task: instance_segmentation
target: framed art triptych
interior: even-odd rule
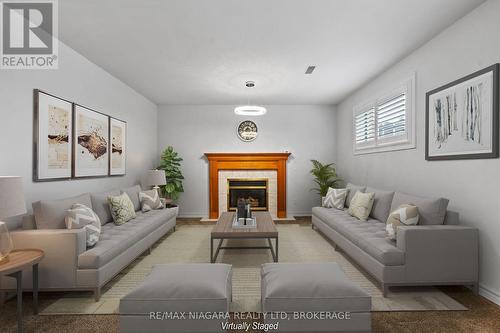
[[[79,178],[126,175],[127,127],[125,122],[86,107],[46,93],[39,90],[34,90],[34,155],[33,180],[38,182]]]

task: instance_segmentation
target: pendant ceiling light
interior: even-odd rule
[[[249,116],[258,116],[266,114],[267,111],[265,107],[253,105],[244,105],[242,106],[238,106],[234,109],[234,113],[238,115]],[[245,85],[247,88],[251,88],[255,87],[255,82],[251,81],[247,81],[246,80]]]

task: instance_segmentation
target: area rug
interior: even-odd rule
[[[431,287],[405,287],[391,288],[386,298],[384,298],[376,282],[359,267],[341,252],[335,251],[331,243],[309,225],[289,224],[277,224],[279,235],[279,262],[338,262],[350,279],[359,285],[372,296],[372,311],[453,311],[466,310],[468,309],[438,289]],[[113,314],[118,313],[119,300],[145,278],[154,264],[175,263],[209,263],[209,242],[212,225],[182,225],[177,227],[177,231],[168,234],[156,243],[151,254],[141,256],[105,286],[103,287],[101,300],[95,303],[92,292],[69,292],[40,311],[42,315],[67,314]],[[233,264],[233,300],[230,311],[239,312],[260,312],[260,265],[272,261],[270,251],[261,249],[246,249],[244,250],[221,250],[217,262]],[[235,246],[259,245],[260,240],[234,240],[229,243]]]

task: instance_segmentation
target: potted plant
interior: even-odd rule
[[[310,190],[315,191],[323,198],[325,197],[330,187],[335,188],[341,180],[338,176],[334,167],[335,163],[323,164],[316,160],[311,160],[313,167],[310,172],[314,177],[314,181],[318,186]]]
[[[169,146],[162,152],[160,164],[158,168],[165,171],[166,180],[166,184],[160,187],[162,193],[165,197],[166,205],[168,207],[177,207],[171,203],[179,198],[180,193],[184,192],[182,181],[184,178],[180,169],[181,163],[179,163],[183,160],[173,148],[172,146]]]

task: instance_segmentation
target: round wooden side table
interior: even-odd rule
[[[17,287],[17,331],[21,333],[23,329],[22,306],[22,270],[32,267],[33,281],[33,302],[34,314],[38,314],[38,263],[44,258],[44,251],[37,249],[16,249],[11,252],[6,259],[0,261],[0,275],[10,276],[16,279]]]

